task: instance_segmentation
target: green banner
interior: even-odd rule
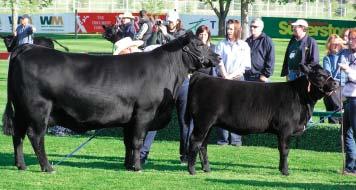
[[[335,20],[317,19],[305,19],[309,25],[308,30],[308,34],[314,38],[318,40],[324,40],[328,38],[332,34],[336,34],[341,35],[345,28],[352,28],[356,27],[356,21]],[[267,17],[261,17],[264,22],[264,32],[269,36],[273,38],[291,38],[293,33],[291,23],[295,22],[298,18],[289,18]]]

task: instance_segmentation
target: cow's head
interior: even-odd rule
[[[102,25],[102,26],[104,30],[104,32],[102,34],[103,38],[104,38],[113,43],[114,43],[121,39],[122,37],[123,39],[123,32],[121,28],[119,26],[115,25],[107,25],[109,26]]]
[[[315,65],[301,65],[301,70],[306,76],[311,85],[310,86],[310,91],[315,97],[319,99],[326,95],[329,95],[336,90],[339,86],[338,82],[332,78],[332,76],[318,64],[313,64]]]
[[[3,40],[7,49],[8,52],[12,52],[13,48],[14,49],[16,45],[17,38],[12,35],[8,35],[6,36],[0,36]]]
[[[220,61],[220,56],[214,52],[190,31],[188,33],[178,39],[182,44],[184,46],[182,47],[183,53],[183,59],[185,63],[188,63],[188,66],[189,70],[196,70],[200,68],[207,67],[211,67],[218,64]]]

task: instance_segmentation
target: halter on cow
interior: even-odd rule
[[[11,56],[8,77],[8,100],[5,112],[3,116],[3,128],[5,134],[13,136],[15,155],[15,165],[21,170],[26,169],[23,154],[22,145],[26,132],[33,146],[41,167],[41,171],[50,172],[54,170],[49,163],[46,154],[44,144],[44,136],[48,125],[57,124],[76,131],[84,131],[105,128],[123,127],[125,148],[125,167],[129,170],[137,171],[141,169],[139,152],[147,131],[162,129],[169,123],[174,105],[174,100],[177,95],[178,90],[187,74],[200,68],[210,66],[219,62],[219,57],[207,47],[191,33],[190,33],[158,48],[150,52],[142,52],[116,56],[108,55],[102,56],[74,53],[66,53],[51,49],[33,45],[23,45],[15,49]]]

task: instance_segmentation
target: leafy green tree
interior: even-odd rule
[[[162,11],[165,7],[163,0],[145,0],[147,1],[143,1],[141,2],[143,9],[144,9],[149,13],[157,13]]]
[[[233,0],[199,0],[206,3],[210,5],[210,6],[217,16],[219,21],[219,30],[218,34],[219,36],[223,36],[225,32],[225,21],[227,16],[230,9],[231,1]],[[246,39],[248,37],[249,33],[249,27],[248,22],[249,24],[248,15],[248,5],[256,1],[254,0],[241,0],[241,15],[242,35],[242,39]],[[302,4],[303,2],[308,0],[269,0],[271,1],[269,2],[277,2],[281,4],[289,3],[294,2],[298,4]],[[307,1],[309,2],[313,2],[316,0],[309,0]],[[214,2],[218,2],[218,6],[216,6]],[[266,0],[261,0],[266,2],[268,1]]]
[[[53,3],[53,0],[4,0],[4,5],[7,6],[9,5],[12,11],[12,19],[13,17],[12,24],[12,31],[14,32],[16,29],[17,25],[18,11],[21,10],[20,12],[27,13],[34,12],[45,7],[47,7]]]

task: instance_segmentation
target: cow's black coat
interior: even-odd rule
[[[54,44],[53,42],[57,43],[57,44],[63,48],[64,48],[68,53],[69,49],[58,42],[57,40],[45,37],[34,37],[34,44],[39,45],[53,49],[54,49]],[[3,40],[7,49],[8,52],[12,52],[16,46],[16,44],[17,38],[16,38],[12,35],[8,35],[6,36],[0,36]]]
[[[302,68],[306,75],[294,81],[277,83],[264,83],[241,81],[234,81],[211,77],[200,74],[194,74],[190,81],[190,84],[188,96],[187,111],[193,117],[194,127],[190,140],[188,168],[191,174],[195,174],[195,168],[194,168],[197,152],[200,150],[203,156],[203,171],[210,171],[207,155],[207,142],[208,134],[214,124],[240,134],[263,133],[272,133],[277,135],[279,144],[280,158],[280,163],[279,168],[283,175],[288,175],[288,169],[287,158],[289,150],[288,145],[291,136],[303,132],[304,128],[311,116],[315,103],[326,94],[330,93],[338,87],[337,82],[331,78],[329,74],[318,65],[311,67],[302,65]]]
[[[26,45],[18,47],[11,55],[8,77],[8,100],[3,119],[5,134],[13,135],[15,154],[15,164],[20,169],[26,169],[23,157],[22,144],[26,132],[32,144],[41,166],[42,171],[52,172],[53,170],[47,159],[44,144],[44,137],[48,123],[55,123],[76,131],[84,131],[103,128],[124,127],[124,141],[126,149],[125,162],[126,169],[141,170],[139,152],[147,131],[160,129],[166,126],[170,120],[175,98],[180,87],[186,75],[190,72],[205,66],[210,66],[219,62],[219,56],[206,47],[192,33],[188,34],[150,52],[146,52],[115,56],[96,56],[85,54],[66,53],[40,46]]]

